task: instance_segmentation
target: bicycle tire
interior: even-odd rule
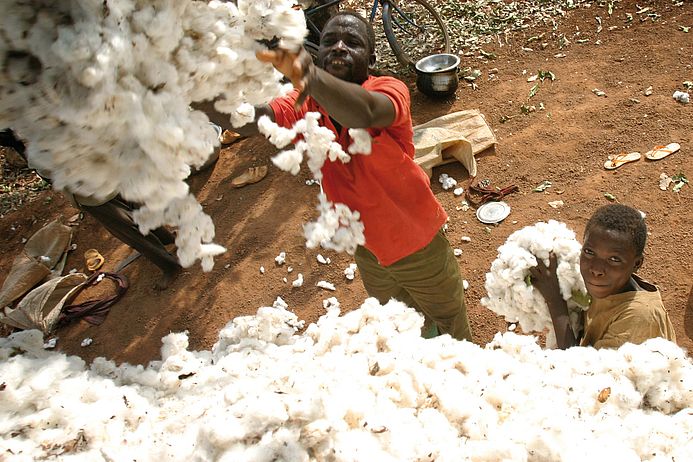
[[[403,65],[413,68],[416,62],[420,59],[431,54],[450,52],[450,44],[448,31],[443,20],[434,8],[425,0],[404,0],[394,4],[390,1],[382,1],[382,16],[384,32],[392,50],[399,62]],[[429,14],[435,25],[436,30],[432,33],[418,32],[419,39],[435,37],[433,41],[425,41],[426,47],[421,53],[415,54],[402,46],[397,36],[399,33],[405,41],[405,33],[400,26],[400,22],[409,22],[402,15],[395,6],[396,5],[407,14],[407,10],[413,11],[414,7],[420,9],[420,14]],[[407,37],[408,43],[416,44]],[[414,30],[413,26],[408,29]],[[413,21],[417,20],[414,16]]]
[[[305,40],[303,44],[304,49],[311,55],[313,61],[317,66],[318,52],[319,46],[316,44],[308,40]]]

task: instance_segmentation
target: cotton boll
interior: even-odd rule
[[[352,140],[352,144],[349,146],[348,150],[349,154],[363,154],[367,155],[371,153],[371,138],[367,130],[363,129],[349,129],[348,132]]]
[[[275,257],[275,263],[278,265],[282,265],[285,263],[286,259],[286,253],[282,251]]]
[[[323,300],[323,308],[328,312],[332,311],[336,311],[338,315],[340,307],[340,305],[339,301],[334,297],[330,297],[330,298]]]
[[[281,149],[285,147],[296,138],[296,132],[293,130],[284,128],[279,126],[273,122],[267,116],[263,116],[258,119],[257,126],[260,133],[267,137],[272,144]],[[302,162],[302,155],[298,162]]]
[[[201,244],[199,250],[197,253],[196,257],[201,259],[203,271],[208,272],[212,270],[214,263],[213,257],[220,255],[226,252],[226,248],[213,243],[211,244]]]
[[[537,259],[542,259],[548,267],[550,253],[556,255],[558,263],[557,274],[563,298],[568,302],[573,328],[577,328],[578,312],[587,308],[572,300],[573,292],[586,293],[579,269],[580,246],[575,238],[575,234],[562,223],[551,220],[547,223],[541,222],[514,232],[498,250],[498,256],[491,266],[491,271],[487,273],[485,285],[488,295],[481,300],[482,304],[512,322],[518,322],[525,332],[540,331],[548,327],[547,346],[555,345],[555,337],[551,320],[545,300],[533,287],[526,282],[531,267],[536,266]]]
[[[457,181],[453,178],[444,173],[440,175],[439,180],[444,190],[447,190],[452,188],[457,185]]]
[[[354,263],[350,263],[349,265],[344,271],[345,276],[347,280],[353,280],[355,276],[355,273],[357,269],[357,265]]]
[[[330,141],[329,145],[327,158],[331,161],[339,161],[343,163],[347,163],[352,159],[342,148],[340,144],[334,141]]]
[[[289,307],[287,303],[280,297],[276,297],[278,298],[273,302],[272,307],[275,308],[284,309],[288,309]]]
[[[255,111],[254,106],[247,103],[243,103],[231,112],[231,123],[233,127],[241,127],[245,125],[254,121],[255,115]]]
[[[316,286],[324,289],[332,291],[336,290],[334,284],[330,283],[331,282],[321,280],[316,283]]]
[[[320,245],[326,248],[340,252],[345,251],[350,254],[354,253],[358,245],[363,245],[365,238],[363,234],[364,228],[358,212],[353,212],[342,204],[333,204],[327,200],[325,194],[319,194],[319,203],[318,208],[320,215],[317,221],[304,225],[304,234],[306,238],[306,246],[311,249]]]
[[[303,159],[303,153],[298,149],[294,149],[290,150],[286,150],[279,153],[271,158],[273,164],[283,171],[289,172],[293,175],[297,175],[300,170],[300,165]]]

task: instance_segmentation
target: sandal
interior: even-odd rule
[[[232,180],[231,183],[232,187],[239,188],[251,184],[256,183],[263,179],[266,175],[268,171],[268,167],[265,165],[258,167],[252,167],[248,168],[245,172]]]
[[[659,160],[664,158],[671,154],[676,152],[680,149],[680,145],[677,143],[671,143],[665,146],[664,145],[656,146],[650,151],[645,154],[645,157],[650,160]]]
[[[477,208],[484,203],[492,201],[501,201],[506,195],[520,191],[518,185],[511,185],[501,189],[497,188],[492,188],[488,185],[479,185],[476,177],[471,177],[465,192],[465,198],[472,207]],[[473,200],[470,193],[481,195],[481,198],[477,201]]]
[[[101,268],[105,261],[104,257],[95,249],[90,249],[84,252],[84,256],[86,265],[88,270],[93,272]]]
[[[241,138],[241,135],[233,131],[229,130],[224,130],[222,134],[221,134],[219,138],[222,145],[228,145],[233,144],[233,143]]]
[[[632,162],[639,160],[643,156],[638,152],[633,152],[627,153],[623,152],[615,155],[609,155],[607,160],[604,164],[604,168],[608,170],[612,170],[617,168],[627,163]]]

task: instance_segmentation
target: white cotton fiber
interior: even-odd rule
[[[349,129],[348,132],[352,140],[352,144],[349,146],[348,150],[349,154],[364,154],[366,155],[371,153],[371,138],[367,130],[363,129]]]
[[[297,48],[306,34],[304,16],[289,0],[240,1],[236,2],[173,0],[65,0],[61,2],[12,0],[4,1],[0,30],[0,126],[16,129],[28,142],[27,154],[31,165],[51,177],[54,187],[103,200],[119,192],[125,199],[143,204],[134,217],[142,233],[166,224],[178,228],[178,258],[185,268],[200,260],[204,271],[212,270],[214,256],[225,250],[213,244],[214,224],[198,205],[184,181],[193,167],[200,167],[220,143],[205,114],[189,109],[192,102],[214,99],[217,110],[229,114],[230,123],[240,126],[254,119],[254,105],[263,104],[286,91],[273,67],[256,59],[255,52],[263,47],[257,41],[277,39],[286,46]]]
[[[319,203],[317,208],[320,214],[317,220],[304,225],[304,234],[306,238],[306,246],[313,249],[319,245],[327,249],[353,254],[358,246],[365,244],[364,226],[360,219],[359,211],[352,211],[346,206],[340,203],[334,204],[328,201],[325,194],[321,193],[318,196]]]
[[[272,158],[273,163],[279,168],[294,175],[298,174],[304,157],[315,180],[319,182],[322,178],[321,168],[326,160],[348,163],[352,157],[343,151],[341,145],[334,141],[335,137],[333,131],[319,125],[320,114],[316,112],[309,112],[290,129],[280,127],[265,116],[261,117],[258,122],[258,129],[276,146],[282,148],[298,136],[304,138],[294,143],[294,148],[280,152]],[[351,211],[345,204],[329,202],[323,193],[318,193],[319,203],[317,207],[320,214],[317,220],[303,225],[307,248],[314,248],[319,245],[327,249],[353,254],[358,245],[363,245],[365,241],[363,233],[364,227],[358,211]],[[371,137],[365,129],[349,129],[349,133],[352,138],[352,143],[348,149],[350,154],[370,154]]]
[[[677,345],[659,338],[638,345],[628,344],[615,351],[586,348],[543,350],[533,337],[499,333],[485,348],[444,335],[427,341],[420,336],[423,316],[394,300],[382,306],[371,297],[359,308],[340,316],[339,302],[332,297],[324,302],[327,313],[300,333],[303,323],[281,303],[259,309],[255,316],[238,317],[224,327],[211,351],[189,351],[187,333],[170,334],[163,339],[162,359],[143,367],[96,359],[89,368],[80,358],[43,350],[41,333],[27,330],[0,340],[0,447],[9,460],[207,460],[256,461],[260,460],[495,461],[654,460],[688,460],[693,452],[693,363]]]
[[[344,270],[344,274],[347,280],[353,280],[355,277],[355,273],[357,269],[357,265],[354,263],[350,263],[348,267]]]
[[[334,291],[336,290],[335,285],[327,281],[321,280],[316,283],[316,286],[327,290]]]
[[[562,296],[567,302],[573,327],[577,328],[579,310],[587,310],[586,297],[586,289],[579,270],[579,261],[581,246],[575,237],[575,233],[563,223],[552,220],[520,229],[509,236],[505,243],[498,248],[498,255],[486,276],[485,287],[488,295],[481,299],[481,303],[510,322],[517,322],[525,332],[537,332],[548,328],[547,346],[555,346],[555,336],[549,311],[543,296],[528,283],[529,269],[537,265],[537,259],[541,259],[548,268],[550,253],[556,255],[558,264],[557,273]]]
[[[439,176],[439,182],[441,183],[442,187],[444,190],[448,190],[452,188],[457,185],[457,181],[453,178],[451,177],[447,174],[444,173]]]
[[[259,132],[269,139],[272,144],[281,149],[285,147],[293,141],[296,137],[296,132],[291,129],[287,129],[276,124],[271,121],[268,116],[263,116],[258,119],[257,125]]]

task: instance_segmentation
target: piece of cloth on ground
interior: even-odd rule
[[[469,172],[470,177],[476,176],[477,170],[475,156],[489,148],[495,147],[497,141],[493,131],[478,109],[450,113],[414,127],[415,162],[431,177],[433,167],[459,161]]]
[[[26,330],[31,329],[39,329],[46,335],[53,330],[59,318],[64,305],[75,296],[80,287],[87,281],[87,276],[82,273],[75,273],[51,279],[31,291],[19,301],[15,309],[6,308],[5,315],[0,314],[0,321],[13,327]]]
[[[66,323],[79,319],[83,319],[93,325],[98,325],[102,324],[112,305],[122,298],[129,286],[127,278],[123,275],[107,272],[98,272],[91,275],[84,283],[80,285],[72,295],[72,299],[76,298],[83,290],[98,284],[104,279],[109,279],[113,281],[115,285],[115,293],[106,297],[89,300],[76,304],[65,305],[60,314],[59,323]]]
[[[463,288],[458,262],[446,238],[441,230],[434,237],[430,244],[413,254],[387,266],[380,265],[374,255],[364,247],[358,246],[354,256],[364,285],[368,294],[384,304],[392,298],[398,300],[415,309],[436,325],[440,334],[449,334],[455,339],[472,341],[471,331],[468,320]]]
[[[65,257],[70,245],[72,237],[72,230],[69,226],[63,225],[60,217],[42,228],[29,238],[20,254],[16,257],[0,291],[0,309],[11,304],[26,294],[47,277],[51,276],[56,277],[60,275],[64,267]]]

